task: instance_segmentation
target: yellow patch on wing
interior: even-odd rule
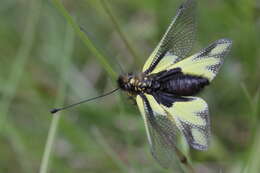
[[[145,107],[144,108],[144,104],[142,98],[138,95],[136,98],[136,100],[139,110],[141,113],[142,117],[144,121],[146,131],[148,139],[149,144],[152,145],[150,133],[148,128],[147,119],[145,111],[147,111]]]
[[[153,62],[156,57],[156,55],[158,51],[160,48],[160,44],[159,44],[152,53],[146,61],[143,67],[142,71],[144,72],[151,66]]]
[[[168,53],[170,54],[166,54],[162,60],[158,63],[156,67],[151,73],[159,72],[162,71],[166,69],[165,67],[167,67],[178,59],[179,58],[175,55]]]
[[[208,139],[210,131],[209,126],[209,121],[208,108],[207,104],[203,99],[195,97],[185,97],[191,99],[190,101],[178,102],[174,102],[172,106],[173,107],[168,108],[168,107],[162,105],[162,106],[168,113],[168,114],[172,116],[179,130],[183,133],[186,138],[187,141],[193,148],[201,150],[206,150],[208,147]]]
[[[158,103],[153,96],[149,94],[145,94],[145,95],[149,101],[151,108],[154,114],[154,116],[159,115],[165,115],[166,117],[166,112],[164,110]]]
[[[206,120],[201,117],[196,115],[196,113],[204,111],[207,107],[206,103],[201,99],[193,99],[195,100],[184,102],[175,102],[172,107],[167,109],[168,110],[173,114],[173,115],[179,117],[177,118],[182,120],[181,121],[187,122],[196,125],[205,126],[206,124]]]
[[[215,71],[210,69],[210,67],[219,66],[222,64],[222,59],[211,57],[209,56],[205,58],[207,59],[200,58],[202,59],[196,59],[196,56],[192,56],[192,57],[186,59],[182,61],[167,68],[169,70],[174,68],[181,67],[183,73],[188,74],[200,76],[202,76],[206,78],[210,81],[215,77],[216,73]]]
[[[195,142],[201,146],[206,146],[207,148],[208,144],[208,140],[204,133],[200,130],[196,128],[192,128],[191,131],[191,133]]]
[[[188,74],[200,76],[207,78],[210,81],[212,81],[218,72],[220,68],[223,63],[223,59],[224,57],[229,51],[231,47],[232,43],[230,40],[226,39],[221,39],[216,41],[209,46],[198,53],[184,59],[180,61],[175,64],[168,61],[170,63],[166,63],[162,64],[159,68],[155,68],[152,72],[153,73],[157,73],[164,70],[169,70],[177,67],[181,68],[184,74]]]
[[[231,43],[232,42],[225,41],[227,42],[220,43],[214,48],[210,51],[209,56],[210,56],[222,53],[223,51],[228,49]]]

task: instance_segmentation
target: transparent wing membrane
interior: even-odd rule
[[[165,62],[163,63],[173,63],[177,62],[183,58],[187,56],[187,55],[190,51],[193,45],[195,38],[196,23],[195,22],[195,4],[194,0],[187,0],[186,2],[181,5],[177,11],[177,13],[167,30],[163,37],[155,49],[146,62],[143,68],[143,72],[148,73],[152,72],[159,62],[164,60]],[[166,60],[164,57],[167,54],[172,55],[171,58],[170,58]]]
[[[161,166],[165,168],[169,168],[180,169],[180,163],[178,159],[176,154],[175,137],[177,128],[174,124],[169,118],[166,113],[162,108],[151,95],[146,94],[142,96],[137,96],[137,103],[140,110],[142,114],[145,124],[147,134],[152,154],[155,159]]]

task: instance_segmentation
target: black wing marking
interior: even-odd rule
[[[163,92],[159,91],[157,91],[152,94],[158,103],[163,105],[167,107],[171,107],[172,106],[174,102],[187,102],[192,100],[189,98],[185,98],[187,97],[180,96],[173,94]]]
[[[182,132],[190,146],[198,150],[207,150],[209,144],[210,130],[210,126],[209,113],[207,103],[203,99],[196,97],[192,97],[178,96],[171,94],[160,92],[156,93],[153,93],[153,95],[156,100],[160,105],[168,114],[174,121],[179,130]]]

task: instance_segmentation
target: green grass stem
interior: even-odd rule
[[[56,102],[55,105],[58,106],[62,105],[64,102],[66,94],[66,78],[68,70],[70,63],[70,58],[73,50],[73,46],[74,42],[73,43],[74,36],[73,32],[68,25],[67,29],[65,41],[64,46],[64,52],[65,52],[62,58],[61,66],[60,71],[60,75],[61,77],[58,86],[58,95],[55,102]],[[40,167],[39,173],[47,173],[50,166],[49,165],[51,158],[51,154],[55,140],[55,139],[61,116],[61,112],[56,114],[52,116],[51,124],[49,130],[45,147]],[[48,115],[51,116],[51,114]]]
[[[25,26],[24,32],[21,43],[16,55],[15,60],[11,67],[9,79],[3,83],[2,83],[4,90],[2,97],[2,101],[0,104],[0,132],[2,131],[6,123],[6,116],[8,115],[10,106],[15,96],[18,87],[25,69],[25,66],[28,61],[29,56],[32,49],[33,44],[35,36],[36,26],[38,22],[39,17],[41,8],[41,1],[37,1],[31,0],[28,7],[28,13]]]
[[[25,26],[22,37],[19,49],[18,50],[13,62],[10,68],[10,74],[8,78],[5,82],[1,82],[2,88],[1,86],[2,96],[0,106],[0,133],[3,133],[10,143],[12,148],[16,154],[16,157],[21,167],[24,172],[32,172],[32,166],[30,165],[28,159],[24,157],[28,151],[21,138],[20,133],[15,127],[12,122],[7,120],[7,116],[9,116],[9,112],[12,102],[16,95],[16,92],[25,70],[26,65],[30,56],[30,53],[32,49],[35,38],[36,27],[39,19],[42,3],[41,1],[30,0],[27,8],[28,10],[25,22]]]
[[[107,15],[112,23],[116,31],[124,43],[126,47],[127,48],[134,59],[136,64],[141,64],[141,63],[140,59],[141,60],[138,55],[138,54],[130,43],[127,37],[123,32],[117,20],[109,6],[109,3],[108,5],[107,0],[100,0],[100,3],[104,10]]]
[[[52,1],[56,7],[75,31],[75,32],[80,38],[87,47],[92,53],[98,61],[106,71],[109,75],[111,78],[115,80],[117,78],[117,74],[107,60],[98,50],[86,34],[86,33],[81,30],[74,20],[69,14],[63,5],[60,0],[52,0]]]
[[[259,133],[258,133],[260,130],[258,123],[259,124],[258,110],[259,100],[259,88],[257,91],[255,95],[253,96],[251,96],[245,84],[243,83],[242,82],[241,87],[248,102],[250,107],[249,112],[251,115],[251,124],[250,133],[251,135],[250,140],[252,144],[252,147],[249,147],[247,156],[245,159],[245,163],[241,171],[243,173],[250,172],[259,172],[257,171],[260,170],[255,168],[260,168],[258,163],[254,162],[257,160],[258,155],[256,151],[259,151],[259,144],[260,142],[259,137]]]

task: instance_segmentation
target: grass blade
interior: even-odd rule
[[[260,137],[258,132],[260,131],[258,123],[259,123],[258,111],[259,93],[259,88],[254,96],[251,96],[245,84],[243,83],[241,83],[241,87],[249,103],[250,107],[251,117],[251,126],[250,133],[251,135],[250,140],[252,144],[252,147],[249,147],[249,149],[247,157],[245,159],[244,164],[241,170],[242,173],[250,172],[259,172],[260,167],[259,166],[258,161],[259,163],[258,155],[259,151],[258,147],[260,143],[259,137]]]
[[[59,82],[59,86],[58,91],[59,91],[58,95],[56,99],[56,105],[62,105],[65,99],[66,89],[66,78],[69,66],[69,64],[72,51],[74,42],[73,41],[74,36],[73,32],[68,25],[67,29],[65,41],[64,51],[65,51],[64,57],[62,58],[63,60],[61,63],[61,67],[60,71],[61,77]],[[46,173],[48,172],[49,164],[51,158],[51,154],[55,139],[60,120],[62,114],[58,113],[52,117],[52,118],[50,127],[43,155],[40,167],[39,173]]]
[[[82,32],[80,28],[69,14],[60,1],[61,0],[54,0],[52,1],[56,7],[65,18],[66,20],[72,27],[75,31],[75,32],[80,38],[83,42],[97,59],[98,61],[106,71],[109,75],[111,78],[115,80],[117,78],[117,74],[113,69],[112,67],[106,59],[98,50],[94,45],[87,35],[83,31]]]
[[[100,4],[101,4],[104,10],[110,19],[112,23],[115,28],[115,29],[124,43],[127,48],[135,60],[136,63],[138,64],[142,63],[139,61],[141,60],[138,55],[137,53],[131,45],[126,36],[121,29],[121,28],[118,22],[117,21],[117,20],[110,9],[109,5],[106,0],[100,0]]]
[[[26,63],[27,63],[29,56],[30,52],[31,52],[35,36],[36,26],[38,21],[41,8],[41,1],[37,1],[31,0],[29,4],[27,20],[26,21],[24,32],[22,39],[21,45],[18,51],[13,64],[12,63],[9,79],[3,84],[4,86],[4,91],[2,97],[2,101],[0,105],[0,131],[3,129],[6,123],[6,116],[7,116],[9,112],[9,108],[14,97],[15,97],[16,91],[24,71]]]

